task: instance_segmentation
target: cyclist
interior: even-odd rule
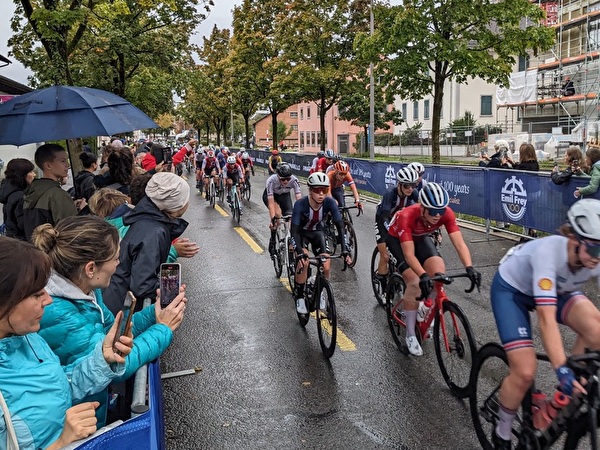
[[[573,354],[582,353],[586,347],[595,350],[600,349],[600,336],[597,325],[600,321],[600,312],[581,290],[586,282],[592,278],[600,279],[600,201],[595,199],[582,199],[573,204],[567,214],[567,222],[559,230],[560,234],[533,240],[512,248],[501,261],[491,287],[491,303],[501,341],[508,357],[509,373],[502,383],[499,398],[500,406],[498,423],[491,436],[496,449],[509,449],[512,424],[516,411],[535,377],[536,365],[536,353],[532,339],[529,311],[536,310],[543,345],[557,376],[560,388],[568,396],[575,389],[584,392],[571,369],[566,366],[566,356],[558,324],[568,325],[578,336],[572,350]]]
[[[415,334],[415,325],[417,318],[417,310],[420,298],[426,298],[433,289],[433,283],[430,277],[436,274],[445,272],[445,265],[433,241],[429,236],[440,227],[444,226],[471,281],[479,284],[481,274],[473,269],[470,252],[457,225],[455,214],[449,206],[449,194],[439,183],[429,182],[419,193],[419,203],[405,208],[395,214],[389,226],[386,241],[388,248],[398,263],[400,272],[406,284],[406,290],[404,294],[406,323],[406,343],[410,353],[415,356],[421,356],[423,352]]]
[[[222,171],[216,158],[213,150],[209,150],[206,157],[204,159],[201,168],[201,172],[204,178],[204,183],[205,197],[207,201],[210,201],[209,192],[208,188],[210,177],[215,177],[214,180],[215,186],[218,186],[218,181],[216,178],[217,175],[221,175]]]
[[[387,251],[386,240],[388,233],[389,224],[395,213],[406,207],[418,202],[418,193],[415,189],[419,175],[415,170],[408,166],[399,170],[396,175],[397,185],[391,188],[385,192],[380,202],[377,206],[375,218],[376,226],[376,240],[380,258],[377,270],[376,275],[382,288],[382,292],[385,292],[387,283],[389,255]]]
[[[224,148],[220,148],[218,152],[219,153],[215,153],[220,167],[223,170],[227,162],[228,152]]]
[[[202,177],[203,173],[202,168],[204,160],[206,156],[206,150],[202,148],[202,145],[200,145],[197,150],[195,156],[196,180],[196,189],[201,190],[203,181]]]
[[[418,173],[419,177],[416,188],[418,190],[422,189],[427,183],[427,181],[422,179],[424,175],[425,171],[425,168],[423,164],[419,162],[412,162],[407,165]]]
[[[362,205],[360,202],[360,198],[355,183],[349,170],[349,165],[344,161],[337,161],[334,165],[332,170],[325,174],[328,176],[330,189],[329,195],[335,199],[339,207],[345,207],[344,188],[344,183],[348,183],[354,196],[356,206],[360,209],[362,209]]]
[[[230,207],[233,207],[231,196],[231,187],[233,183],[237,185],[244,182],[244,177],[242,168],[236,161],[236,157],[230,154],[227,158],[226,165],[222,171],[224,182],[225,180],[227,191],[227,201]],[[240,210],[241,208],[241,202],[240,204]]]
[[[254,177],[255,175],[253,164],[253,161],[248,152],[244,151],[241,155],[241,159],[242,167],[244,170],[244,176],[249,180],[250,176],[250,172]]]
[[[310,193],[296,202],[293,209],[291,231],[291,240],[298,263],[296,267],[295,286],[296,309],[299,314],[308,314],[304,295],[304,291],[307,274],[306,265],[308,264],[305,259],[297,257],[301,255],[308,255],[308,244],[310,243],[314,255],[324,255],[329,256],[330,251],[327,245],[323,230],[324,218],[331,213],[338,232],[338,243],[343,249],[342,255],[348,264],[352,263],[345,237],[343,222],[340,212],[333,198],[326,195],[329,189],[329,179],[324,173],[316,172],[308,176],[307,183]],[[330,262],[328,258],[323,265],[325,278],[329,280],[330,268]],[[319,306],[321,310],[325,308],[324,301]]]
[[[269,243],[269,252],[272,257],[275,254],[277,218],[283,215],[288,215],[292,214],[292,205],[290,193],[293,189],[296,201],[301,198],[301,190],[299,180],[292,173],[291,167],[286,162],[278,165],[276,174],[271,175],[267,180],[265,189],[263,193],[263,202],[268,207],[270,220],[269,227],[271,231],[271,235]]]
[[[283,162],[281,156],[279,156],[279,153],[277,149],[272,149],[271,154],[268,159],[268,169],[269,175],[271,175],[275,173],[278,164],[282,163]]]
[[[325,153],[324,151],[320,151],[316,154],[318,155],[312,160],[311,166],[309,170],[309,174],[315,173],[317,165],[319,159],[323,157]]]
[[[327,168],[332,165],[334,164],[334,158],[335,154],[333,150],[331,149],[326,149],[323,156],[317,161],[315,172],[326,172]]]

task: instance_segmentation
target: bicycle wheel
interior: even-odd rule
[[[225,198],[225,187],[222,179],[220,179],[219,182],[219,194],[218,192],[220,202],[223,203]]]
[[[323,353],[326,358],[331,358],[335,350],[337,334],[337,319],[334,298],[330,283],[322,277],[319,290],[315,292],[316,298],[315,302],[317,307],[316,311],[317,325],[320,345]],[[321,310],[320,306],[324,303],[325,308]]]
[[[286,263],[287,270],[288,280],[291,291],[294,292],[295,286],[295,259],[293,250],[289,250],[289,236],[286,236],[285,243],[285,247],[287,250],[287,265]]]
[[[350,251],[350,255],[352,259],[352,263],[347,266],[351,268],[355,266],[356,262],[357,254],[358,254],[357,249],[358,248],[356,234],[352,224],[348,221],[344,221],[344,226],[346,238]]]
[[[443,303],[443,313],[437,315],[434,327],[433,337],[436,356],[442,375],[452,394],[459,398],[467,398],[469,393],[469,378],[474,356],[477,351],[472,329],[466,316],[459,306],[449,300]],[[447,339],[447,350],[444,335]]]
[[[251,194],[251,185],[249,181],[246,181],[245,184],[245,189],[244,196],[248,202],[249,200],[250,202]]]
[[[371,264],[370,269],[372,286],[374,295],[377,301],[381,306],[385,306],[386,302],[384,289],[380,281],[376,275],[377,269],[379,264],[380,256],[377,246],[374,249],[371,259]]]
[[[285,257],[284,254],[284,249],[283,247],[284,243],[281,237],[281,231],[279,228],[276,233],[276,251],[272,258],[273,264],[275,271],[276,277],[280,278],[282,273],[283,267],[283,262]]]
[[[334,257],[336,252],[337,246],[337,229],[334,224],[329,218],[325,225],[324,231],[325,235],[326,243],[329,249],[329,254]]]
[[[502,381],[508,373],[508,366],[506,354],[503,348],[498,343],[487,343],[476,354],[471,373],[469,387],[469,399],[471,416],[478,439],[484,450],[495,450],[491,437],[498,420],[498,412],[500,407],[498,397]],[[513,431],[512,448],[517,448],[520,421],[517,417],[513,424]]]
[[[238,224],[240,223],[241,213],[240,204],[240,200],[237,194],[237,192],[235,192],[233,196],[233,213],[234,219]]]
[[[397,274],[393,274],[389,279],[386,291],[386,310],[388,323],[393,339],[401,353],[408,355],[408,348],[406,344],[406,333],[403,297],[405,288],[405,283],[401,276]]]
[[[208,193],[211,207],[215,208],[216,198],[215,185],[212,179],[209,185],[209,193]]]

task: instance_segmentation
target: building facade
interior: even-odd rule
[[[297,105],[292,105],[283,112],[278,115],[277,121],[284,123],[289,134],[284,138],[278,136],[277,148],[281,147],[282,142],[289,150],[297,150],[298,144],[298,109]],[[254,148],[264,148],[266,147],[273,148],[272,118],[270,114],[261,113],[257,115],[253,123],[254,135]]]

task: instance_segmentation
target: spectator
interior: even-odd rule
[[[67,179],[69,167],[67,154],[64,148],[57,144],[44,144],[37,149],[34,157],[36,165],[42,170],[42,178],[35,180],[25,189],[23,207],[25,235],[29,241],[34,229],[38,226],[45,223],[55,224],[65,217],[77,215],[80,202],[75,203],[66,191],[62,189],[59,179]]]
[[[590,174],[591,178],[587,186],[575,189],[574,196],[578,198],[585,196],[592,195],[597,192],[598,188],[600,184],[600,148],[589,148],[586,153],[586,165],[591,167]]]
[[[119,264],[109,286],[103,292],[105,303],[113,313],[121,309],[127,290],[132,291],[140,305],[145,297],[154,298],[154,294],[159,284],[158,273],[160,264],[167,261],[171,242],[185,231],[188,223],[181,218],[189,206],[190,188],[186,181],[172,173],[162,172],[152,176],[145,189],[146,196],[142,198],[132,211],[123,218],[124,225],[130,226],[121,242]]]
[[[519,163],[516,164],[507,156],[508,163],[513,166],[513,169],[517,170],[539,172],[539,165],[534,146],[528,143],[522,143],[519,149]],[[537,180],[533,180],[528,190],[528,197],[532,202],[536,200],[540,193],[539,186],[535,186]],[[537,238],[538,236],[536,230],[530,228],[526,230],[528,236],[532,238]],[[531,210],[530,206],[527,210]]]
[[[25,189],[32,183],[36,176],[33,163],[26,159],[20,158],[14,158],[8,162],[5,172],[5,178],[0,185],[0,201],[3,205],[3,222],[6,227],[5,236],[16,238],[21,240],[25,240],[25,232],[23,214],[23,198]]]
[[[94,184],[94,173],[98,167],[96,155],[84,152],[79,155],[81,161],[84,169],[76,175],[74,181],[74,198],[79,199],[84,198],[87,202],[97,188]]]
[[[93,153],[88,141],[83,141],[83,152],[91,154]]]
[[[126,194],[129,194],[129,185],[133,176],[133,156],[131,152],[128,148],[124,147],[113,151],[108,158],[108,173],[94,177],[94,183],[98,188],[107,187],[118,190]]]
[[[575,95],[575,91],[574,84],[570,77],[568,75],[564,80],[561,89],[561,95],[566,97]]]
[[[584,158],[579,146],[575,145],[570,145],[565,154],[565,162],[568,166],[565,170],[561,171],[559,170],[558,165],[555,165],[552,171],[551,178],[554,183],[558,185],[563,184],[570,180],[571,176],[587,176],[586,172],[587,168]]]
[[[490,157],[485,154],[480,155],[480,159],[479,164],[480,167],[497,168],[510,169],[511,167],[508,156],[509,148],[509,143],[505,140],[497,140],[494,145],[495,153]]]
[[[107,287],[118,263],[119,237],[117,230],[107,222],[97,217],[88,216],[62,219],[54,228],[47,224],[37,228],[33,235],[34,245],[49,255],[52,265],[52,271],[45,289],[52,298],[52,303],[46,307],[40,325],[40,334],[59,358],[62,365],[71,364],[89,354],[98,342],[103,341],[114,322],[114,316],[103,303],[101,289]],[[186,301],[183,288],[178,297],[166,309],[161,309],[159,302],[142,310],[134,315],[132,331],[136,338],[133,349],[125,361],[125,373],[114,381],[123,381],[129,378],[142,366],[160,356],[172,341],[173,333],[181,324]],[[96,401],[101,404],[95,411],[99,427],[105,426],[108,398],[108,388],[85,398],[80,401]]]
[[[163,145],[159,143],[147,143],[147,147],[151,148],[142,161],[141,165],[144,170],[148,172],[154,173],[162,171],[164,164],[164,152],[169,149]]]
[[[86,437],[96,431],[94,412],[99,403],[94,402],[82,403],[72,407],[72,403],[80,403],[86,396],[102,390],[115,378],[125,372],[124,357],[117,354],[115,349],[126,356],[131,352],[132,338],[122,337],[115,343],[117,327],[113,326],[103,340],[99,340],[88,352],[87,356],[68,366],[63,366],[42,337],[38,334],[40,318],[51,300],[44,288],[49,278],[51,267],[50,258],[29,243],[9,238],[0,238],[0,352],[2,356],[0,366],[0,393],[6,402],[10,415],[2,417],[3,424],[0,428],[0,447],[12,444],[12,448],[53,450],[61,448],[72,442]],[[4,421],[13,423],[16,434],[16,443],[7,432]]]

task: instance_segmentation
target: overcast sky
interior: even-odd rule
[[[27,85],[27,77],[32,73],[12,57],[9,57],[8,39],[12,36],[12,31],[10,28],[10,20],[14,14],[15,6],[12,0],[0,0],[0,54],[10,59],[13,63],[0,69],[0,75],[21,83]],[[234,6],[241,5],[242,0],[216,0],[214,6],[207,19],[200,24],[191,38],[192,42],[201,46],[203,36],[208,36],[215,24],[221,29],[226,28],[231,28],[232,14],[231,12]]]

